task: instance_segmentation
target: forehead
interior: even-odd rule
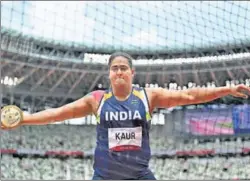
[[[111,66],[120,65],[125,65],[129,66],[129,64],[128,59],[122,56],[117,56],[119,57],[114,58],[111,64]]]

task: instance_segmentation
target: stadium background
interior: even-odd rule
[[[152,2],[55,2],[1,1],[1,108],[5,105],[14,104],[29,112],[34,112],[62,105],[73,101],[93,90],[104,89],[109,86],[107,76],[108,71],[107,60],[110,54],[116,51],[124,51],[130,53],[135,60],[136,74],[134,81],[135,86],[150,87],[159,86],[169,89],[185,89],[193,87],[210,87],[235,85],[241,83],[250,86],[250,19],[250,3],[245,1],[239,2],[230,1],[224,2]],[[242,100],[228,96],[209,103],[156,110],[153,117],[151,132],[152,158],[150,166],[158,179],[250,179],[250,111],[249,100]],[[93,173],[92,168],[92,157],[95,144],[95,118],[90,116],[82,119],[68,120],[62,123],[43,126],[25,126],[9,131],[1,131],[1,179],[91,179]]]

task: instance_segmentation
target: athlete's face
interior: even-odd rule
[[[120,85],[131,84],[134,76],[134,70],[130,68],[128,60],[124,57],[121,56],[114,58],[110,66],[110,71],[109,76],[110,80],[113,85]]]

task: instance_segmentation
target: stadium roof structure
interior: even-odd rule
[[[4,97],[10,103],[17,100],[25,102],[32,102],[38,107],[47,105],[54,106],[62,105],[69,99],[74,100],[95,89],[98,83],[104,86],[109,86],[108,78],[108,69],[107,62],[109,55],[86,54],[82,52],[48,47],[42,44],[36,44],[37,42],[7,33],[2,33],[1,49],[1,78],[12,78],[16,77],[16,81],[11,84],[2,84],[1,86]],[[161,59],[137,59],[134,61],[136,72],[134,83],[143,86],[147,83],[157,83],[160,87],[167,83],[174,82],[181,86],[187,85],[190,81],[196,83],[196,85],[205,85],[209,82],[215,82],[216,86],[225,85],[226,80],[244,80],[250,77],[250,53],[242,53],[223,55],[189,58]]]

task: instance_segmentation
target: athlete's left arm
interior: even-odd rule
[[[229,87],[223,86],[225,87],[205,88],[192,88],[185,90],[169,90],[162,88],[150,88],[146,89],[152,108],[165,108],[184,105],[197,104],[202,103],[209,102],[222,97],[230,95],[237,97],[248,99],[248,93],[250,96],[250,88],[242,84],[231,87]]]

